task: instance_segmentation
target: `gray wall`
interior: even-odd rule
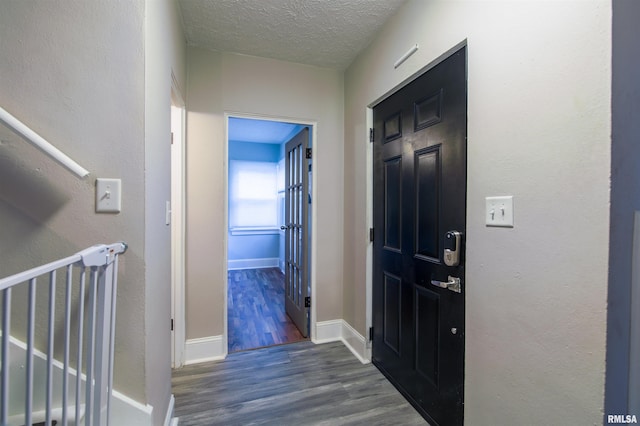
[[[91,171],[91,175],[82,182],[21,140],[0,146],[3,161],[0,198],[2,225],[0,229],[0,262],[3,275],[69,255],[92,244],[122,240],[129,242],[129,250],[122,260],[118,299],[115,387],[137,400],[145,401],[144,350],[145,296],[144,229],[144,2],[126,2],[116,8],[108,3],[66,2],[65,6],[52,2],[23,1],[0,3],[0,97],[3,107]],[[94,214],[94,182],[96,177],[121,177],[123,186],[122,214]],[[117,26],[119,37],[114,37],[113,28]]]
[[[254,114],[260,116],[283,118],[287,121],[308,120],[317,122],[317,140],[314,163],[318,184],[316,197],[318,202],[317,226],[322,232],[318,235],[316,256],[317,310],[318,322],[342,318],[342,209],[343,164],[342,160],[343,134],[343,74],[339,71],[229,53],[212,52],[201,48],[188,47],[187,131],[187,254],[186,313],[187,339],[203,338],[223,335],[226,285],[225,245],[226,225],[225,221],[226,161],[227,156],[224,114]]]
[[[170,292],[168,268],[169,234],[164,222],[164,201],[169,195],[168,137],[171,73],[173,69],[180,86],[185,87],[185,48],[175,3],[171,1],[90,2],[69,0],[50,2],[28,0],[0,2],[0,104],[89,170],[91,174],[86,180],[79,180],[18,138],[3,141],[0,147],[0,268],[3,276],[71,254],[90,245],[125,240],[130,249],[121,259],[116,332],[115,389],[135,400],[153,405],[156,425],[164,418],[170,391],[170,338],[168,325]],[[94,183],[96,177],[121,178],[123,191],[122,213],[115,214],[94,214]]]
[[[169,327],[171,316],[171,227],[166,224],[166,202],[171,200],[171,85],[184,96],[186,88],[186,45],[181,26],[181,16],[175,0],[145,0],[145,71],[144,94],[145,103],[144,128],[144,219],[145,243],[144,256],[146,265],[145,276],[145,371],[146,402],[153,406],[153,424],[163,424],[171,394],[171,336]]]
[[[637,24],[637,18],[640,14],[640,3],[629,0],[617,1],[613,2],[613,52],[612,107],[611,200],[610,240],[612,245],[609,256],[609,278],[607,336],[607,357],[606,414],[631,414],[640,415],[640,401],[635,401],[635,411],[629,411],[628,398],[630,363],[638,364],[639,360],[629,360],[633,253],[634,211],[640,211],[640,123],[638,116],[640,105],[640,86],[637,79],[640,74],[640,30]]]

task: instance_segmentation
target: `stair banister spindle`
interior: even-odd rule
[[[46,401],[46,419],[45,424],[50,425],[52,423],[51,413],[53,409],[52,403],[53,385],[54,336],[55,314],[55,302],[56,280],[56,272],[51,270],[49,277],[49,308],[48,331],[47,364]]]
[[[66,269],[65,314],[64,341],[64,353],[62,395],[62,425],[66,426],[68,422],[69,380],[69,361],[71,325],[71,302],[72,280],[73,265],[68,265]]]
[[[4,425],[8,423],[8,413],[9,409],[8,405],[9,373],[9,349],[11,306],[11,288],[3,289],[3,304],[2,327],[2,345],[1,349],[2,353],[2,369],[0,373],[0,393],[1,397],[0,404],[0,424]]]
[[[96,268],[92,266],[90,275],[88,316],[89,322],[87,329],[88,334],[87,349],[86,382],[87,385],[85,390],[86,394],[85,399],[86,408],[85,413],[85,421],[87,426],[92,426],[94,423],[94,387],[93,385],[95,377],[95,365],[94,367],[96,341],[95,337],[96,319],[96,308],[98,281],[98,272]]]
[[[81,410],[81,384],[82,362],[83,339],[84,329],[84,303],[79,303],[78,312],[78,319],[77,368],[76,380],[75,403],[75,418],[80,420]],[[80,293],[79,300],[84,301],[85,295],[86,268],[83,267],[81,271],[80,280]]]
[[[29,279],[28,302],[27,344],[26,365],[25,420],[25,425],[30,425],[33,423],[32,418],[33,399],[34,357],[34,340],[35,318],[36,284],[36,278]]]

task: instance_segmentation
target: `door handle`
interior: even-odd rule
[[[289,227],[282,225],[284,226],[280,226],[280,229],[283,230],[285,230]]]
[[[461,293],[461,282],[460,278],[453,277],[448,275],[448,281],[446,282],[434,280],[431,280],[431,284],[438,287],[447,289],[453,291],[457,293]]]

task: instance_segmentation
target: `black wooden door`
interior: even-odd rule
[[[466,48],[463,48],[385,100],[374,108],[374,225],[375,229],[373,271],[373,362],[421,413],[430,423],[440,425],[462,425],[463,419],[465,272],[464,240],[466,209]],[[456,230],[460,236],[458,243],[459,265],[449,266],[445,260],[445,249],[449,248],[451,259],[456,234],[446,234]]]
[[[308,227],[309,189],[308,180],[309,161],[306,157],[306,152],[309,140],[309,129],[305,127],[302,131],[292,138],[285,146],[285,227],[285,310],[305,338],[309,336],[309,309],[304,302],[309,295],[308,269],[309,265],[308,242]]]

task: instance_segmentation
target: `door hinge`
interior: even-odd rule
[[[312,148],[306,148],[306,152],[305,153],[306,159],[312,159]]]
[[[374,333],[373,327],[370,327],[369,330],[369,341],[373,341]]]
[[[370,228],[369,231],[369,236],[370,242],[374,242],[374,228]]]
[[[304,304],[305,308],[307,308],[311,307],[311,298],[307,296],[304,300]]]
[[[171,331],[174,331],[174,319],[171,319]]]
[[[369,136],[369,140],[372,144],[374,141],[374,129],[372,128],[370,128]]]

